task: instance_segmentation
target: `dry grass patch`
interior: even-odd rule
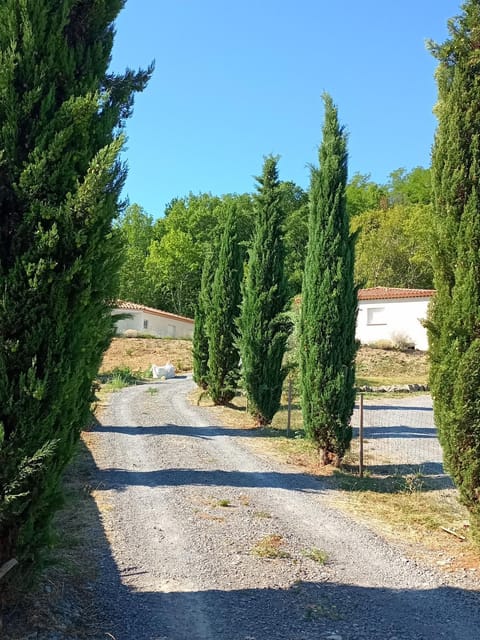
[[[225,518],[221,516],[217,516],[209,513],[203,512],[197,512],[197,516],[201,519],[206,520],[218,522],[225,522]]]
[[[277,534],[270,534],[258,540],[252,549],[252,554],[256,555],[262,558],[274,559],[281,558],[287,558],[291,557],[289,553],[282,549],[283,543],[283,537]]]
[[[360,478],[341,472],[336,472],[336,482],[342,491],[340,495],[335,494],[334,503],[375,529],[387,538],[394,542],[401,540],[411,544],[411,551],[414,555],[438,565],[447,570],[468,569],[480,571],[480,556],[479,549],[469,537],[468,512],[458,501],[456,488],[445,489],[435,488],[435,479],[405,476]]]
[[[197,388],[189,395],[189,399],[192,405],[208,408],[212,414],[218,419],[219,423],[226,427],[257,431],[258,430],[252,417],[248,414],[246,404],[246,398],[242,395],[237,396],[227,405],[214,405],[214,404],[206,391]]]

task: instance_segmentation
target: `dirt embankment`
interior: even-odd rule
[[[179,372],[192,371],[192,341],[186,340],[136,338],[115,338],[112,342],[104,357],[100,373],[111,371],[116,367],[128,367],[135,372],[144,372],[153,364],[161,365],[171,362]],[[428,377],[428,356],[425,352],[387,350],[362,347],[357,354],[357,377],[359,385],[370,382],[376,384],[394,384],[413,383],[426,384]]]
[[[429,361],[427,352],[411,350],[407,351],[377,349],[368,347],[361,347],[357,354],[356,364],[357,384],[364,384],[368,382],[375,384],[407,384],[412,383],[427,384],[428,380]]]
[[[134,372],[146,372],[152,364],[163,365],[169,362],[174,365],[177,372],[192,371],[192,342],[188,340],[137,338],[114,338],[104,357],[101,368],[100,373],[110,372],[117,367],[128,367]]]

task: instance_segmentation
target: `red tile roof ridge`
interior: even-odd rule
[[[435,293],[435,289],[419,289],[399,288],[378,286],[372,288],[360,289],[358,292],[358,299],[361,300],[386,299],[397,299],[420,298],[427,298],[432,297]]]
[[[116,300],[113,308],[117,309],[142,311],[162,316],[169,318],[176,319],[189,322],[194,324],[194,320],[190,318],[169,312],[164,311],[144,305],[127,301],[121,300]]]

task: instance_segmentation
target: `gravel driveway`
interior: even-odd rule
[[[119,640],[473,640],[480,638],[480,600],[478,592],[448,586],[445,577],[419,565],[369,531],[332,508],[327,486],[290,468],[256,456],[243,444],[252,432],[217,426],[207,410],[190,406],[187,397],[194,384],[187,378],[128,388],[114,395],[93,437],[93,451],[97,467],[98,500],[112,553],[105,554],[97,592],[111,620],[104,632]],[[256,544],[270,534],[284,557],[266,558],[251,553]],[[328,554],[325,565],[311,558],[313,549]]]

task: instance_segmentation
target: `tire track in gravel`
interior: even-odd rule
[[[110,631],[117,640],[443,640],[475,640],[480,638],[480,600],[478,592],[447,586],[445,577],[406,558],[400,551],[332,507],[327,488],[321,481],[254,454],[243,443],[252,433],[216,425],[206,409],[190,406],[186,397],[194,385],[189,378],[128,388],[111,396],[110,403],[92,437],[102,517],[114,562],[105,562],[98,584],[98,595],[112,616]],[[281,536],[281,548],[288,557],[262,558],[251,553],[256,543],[269,535]],[[306,556],[312,547],[326,552],[329,560],[323,565]]]

